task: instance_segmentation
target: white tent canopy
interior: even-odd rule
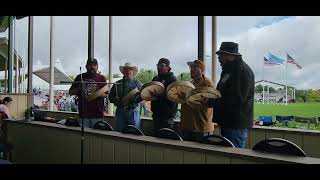
[[[61,81],[65,81],[69,82],[73,80],[65,74],[56,67],[54,67],[54,85],[60,85],[62,84]],[[43,68],[33,72],[33,74],[34,74],[45,81],[49,83],[50,79],[50,66]]]
[[[62,83],[60,82],[62,81],[69,82],[73,81],[65,72],[61,64],[61,63],[60,59],[57,59],[55,64],[54,71],[54,85],[67,85]],[[34,74],[48,83],[50,82],[50,66],[48,65],[41,65],[39,66],[34,68],[33,74]]]

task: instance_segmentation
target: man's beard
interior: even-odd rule
[[[222,66],[222,70],[227,71],[231,71],[235,68],[236,64],[236,61],[229,61],[225,62]]]
[[[87,71],[89,72],[87,73],[92,74],[96,74],[97,72],[97,71],[92,69]]]

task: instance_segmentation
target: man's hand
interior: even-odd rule
[[[69,94],[72,96],[73,95],[77,95],[78,93],[78,88],[70,88],[69,90]]]
[[[117,106],[121,106],[122,102],[121,104],[121,98],[117,97],[115,97],[114,104]]]
[[[149,92],[151,96],[151,101],[154,101],[158,99],[161,94],[158,94],[155,90],[153,91],[149,90]]]
[[[107,90],[106,92],[105,92],[100,96],[103,97],[108,97],[109,93]]]
[[[159,95],[155,90],[154,88],[154,91],[149,90],[150,95],[156,97],[160,96]]]
[[[136,94],[134,98],[134,102],[137,103],[139,103],[144,100],[142,98],[141,96],[141,93],[140,92]]]
[[[182,92],[180,92],[177,94],[179,99],[186,99],[186,93]]]
[[[209,106],[209,102],[208,104],[209,101],[209,98],[205,97],[202,95],[201,94],[201,98],[200,102],[202,106],[208,107]]]

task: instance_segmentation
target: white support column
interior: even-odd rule
[[[13,93],[13,89],[14,81],[13,83],[14,62],[14,42],[15,44],[14,38],[15,34],[14,25],[14,16],[9,16],[9,21],[8,44],[8,79],[8,85],[7,83],[8,89],[7,93]]]
[[[49,110],[52,111],[53,111],[54,101],[54,65],[53,52],[54,38],[53,33],[54,35],[54,17],[52,16],[50,16],[50,77],[49,94]]]
[[[109,16],[109,50],[108,48],[109,52],[109,83],[112,83],[113,81],[112,63],[112,16]],[[109,101],[108,106],[108,113],[109,115],[113,115],[113,103],[112,105]],[[112,84],[109,84],[109,88],[111,91],[112,85]]]
[[[4,88],[4,92],[7,93],[8,91],[7,85],[8,83],[7,79],[8,77],[8,69],[7,71],[8,65],[6,60],[5,63],[5,68],[6,66],[5,73],[5,79]]]
[[[217,18],[216,16],[212,16],[212,55],[211,53],[212,61],[212,80],[215,85],[217,85],[216,78],[216,71],[217,57],[215,53],[215,52],[217,48]]]
[[[16,65],[14,66],[15,68],[15,93],[19,93],[19,87],[18,83],[19,77],[19,61],[18,46],[17,29],[17,20],[15,17],[14,22],[14,55],[15,59],[12,60],[15,60]]]
[[[269,105],[269,103],[270,97],[269,99],[270,91],[269,93],[270,86],[268,84],[267,89],[268,98],[267,101]]]

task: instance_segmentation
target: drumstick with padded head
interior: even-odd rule
[[[116,98],[119,98],[118,93],[117,85],[115,85],[116,94]]]

